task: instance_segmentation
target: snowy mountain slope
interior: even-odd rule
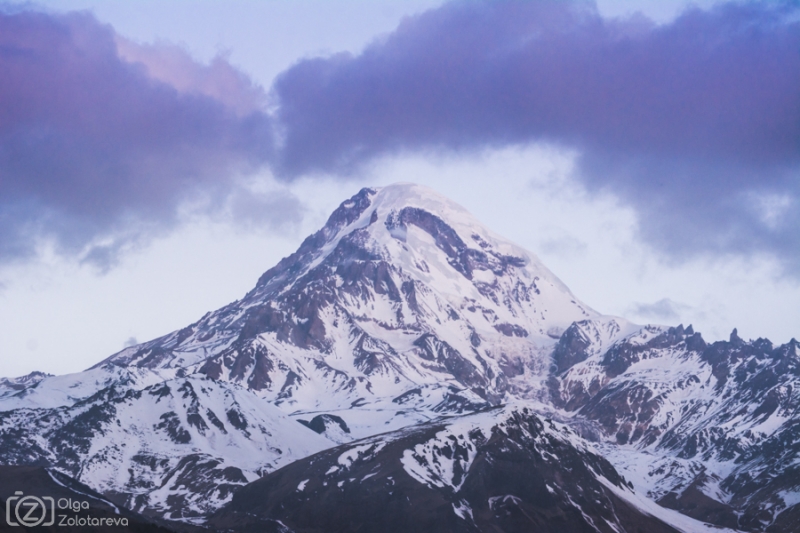
[[[239,386],[194,376],[165,380],[139,388],[117,382],[72,405],[52,408],[21,408],[0,413],[0,456],[3,464],[49,464],[85,483],[122,505],[149,515],[175,519],[197,517],[227,501],[235,488],[285,464],[335,444],[286,416],[276,408]]]
[[[674,532],[722,531],[663,508],[652,509],[646,500],[638,499],[622,477],[582,439],[562,425],[540,418],[524,406],[510,406],[459,417],[444,419],[334,448],[289,465],[239,490],[228,504],[214,515],[209,523],[221,528],[256,529],[266,530],[279,524],[296,533],[311,531],[429,531],[584,532],[617,533],[621,531]]]
[[[782,512],[800,502],[800,431],[800,354],[796,340],[777,348],[764,338],[745,343],[733,330],[730,341],[708,344],[690,328],[648,328],[605,349],[592,349],[589,344],[565,337],[559,342],[563,360],[578,361],[550,381],[555,403],[572,412],[574,418],[595,421],[598,434],[614,445],[606,447],[605,455],[650,496],[668,506],[696,516],[714,515],[718,524],[754,531],[764,530]]]
[[[23,388],[0,397],[0,411],[5,411],[23,408],[31,409],[70,406],[95,394],[108,387],[141,389],[147,386],[159,383],[185,373],[179,369],[165,369],[153,370],[145,368],[105,365],[82,372],[57,376],[46,376]]]

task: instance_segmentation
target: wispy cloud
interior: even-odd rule
[[[171,46],[140,46],[118,37],[110,26],[103,25],[87,13],[56,15],[17,9],[13,12],[0,10],[0,225],[0,260],[29,256],[44,238],[61,251],[106,266],[123,245],[174,225],[180,203],[198,191],[226,196],[234,185],[232,177],[255,170],[268,162],[273,145],[271,120],[259,105],[264,92],[220,57],[209,65],[196,64],[183,52]]]
[[[585,254],[588,247],[586,243],[568,234],[563,234],[553,238],[548,238],[540,242],[539,248],[542,252],[559,256],[572,258],[579,257]]]
[[[359,55],[343,54],[301,61],[279,77],[273,89],[279,105],[277,115],[281,132],[276,170],[286,178],[317,171],[347,175],[377,155],[434,149],[461,151],[537,142],[554,143],[577,149],[581,155],[577,176],[590,191],[609,191],[638,210],[642,235],[674,259],[702,253],[766,253],[776,255],[788,270],[800,275],[800,211],[782,208],[800,198],[800,11],[797,2],[727,2],[707,11],[691,8],[668,24],[656,25],[640,15],[622,20],[604,20],[590,2],[544,0],[536,2],[507,0],[494,2],[454,2],[404,21],[395,32],[376,42]],[[752,198],[781,199],[779,203],[769,202],[753,206]]]
[[[668,298],[665,298],[653,303],[637,303],[629,309],[630,315],[653,320],[669,322],[674,322],[681,319],[681,315],[691,310],[690,306],[676,302]]]

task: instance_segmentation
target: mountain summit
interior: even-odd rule
[[[458,400],[497,403],[509,389],[535,390],[533,383],[546,377],[550,364],[549,353],[562,332],[576,321],[598,318],[599,314],[580,302],[535,256],[487,230],[463,208],[425,187],[412,184],[398,184],[378,189],[363,189],[336,209],[322,229],[305,240],[296,252],[265,273],[255,288],[241,300],[215,312],[177,333],[121,351],[103,363],[152,368],[188,367],[209,377],[241,383],[270,401],[289,404],[295,410],[309,410],[351,407],[353,402],[369,403],[382,398],[393,398],[413,388],[423,388],[443,401],[448,386],[465,391]]]

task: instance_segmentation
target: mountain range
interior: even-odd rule
[[[28,471],[75,486],[136,518],[137,530],[323,532],[331,531],[576,532],[798,532],[800,521],[800,351],[797,340],[778,346],[766,339],[743,341],[734,329],[728,341],[709,343],[690,326],[639,325],[597,312],[579,300],[536,256],[491,232],[460,206],[427,188],[411,183],[362,190],[335,209],[323,228],[303,241],[298,250],[264,273],[249,294],[176,332],[117,352],[84,372],[57,377],[41,373],[0,381],[0,465],[3,486]],[[31,492],[52,490],[44,481],[24,489]]]

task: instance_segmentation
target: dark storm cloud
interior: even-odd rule
[[[257,105],[258,96],[264,93],[219,57],[211,65],[198,65],[177,48],[141,47],[118,38],[110,27],[99,24],[90,14],[55,15],[19,10],[13,12],[0,10],[0,260],[29,256],[41,239],[49,239],[61,251],[107,266],[121,246],[174,225],[178,205],[193,194],[224,196],[232,190],[230,176],[254,170],[267,162],[273,144],[270,119]]]
[[[276,169],[286,177],[321,171],[346,174],[375,156],[418,150],[441,149],[461,151],[538,142],[553,143],[580,150],[578,175],[588,189],[610,191],[638,209],[643,236],[676,259],[700,252],[729,253],[771,252],[791,270],[800,273],[800,9],[798,2],[753,2],[721,4],[711,10],[689,9],[671,23],[657,26],[640,15],[624,20],[604,20],[590,3],[551,1],[453,2],[403,22],[397,30],[356,56],[345,54],[301,61],[279,77],[273,89],[279,103],[280,151]]]

